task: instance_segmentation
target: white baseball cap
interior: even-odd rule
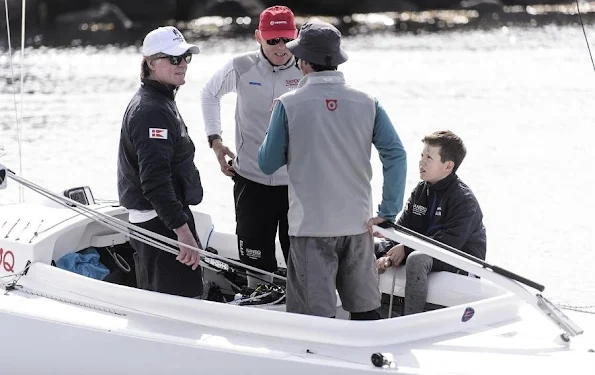
[[[160,27],[148,33],[144,39],[142,49],[143,56],[150,56],[158,53],[162,53],[173,56],[179,56],[187,52],[187,51],[193,54],[198,54],[200,51],[198,46],[187,43],[181,32],[176,28],[172,26],[166,26],[164,27]]]

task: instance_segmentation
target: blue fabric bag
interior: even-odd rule
[[[100,257],[98,252],[95,248],[91,247],[86,249],[85,249],[78,252],[65,255],[56,261],[56,266],[62,269],[95,279],[102,280],[110,273],[109,269],[99,261]]]

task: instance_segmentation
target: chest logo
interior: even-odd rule
[[[327,99],[326,102],[326,106],[329,111],[335,111],[337,108],[338,104],[336,99]]]
[[[423,206],[415,204],[413,206],[413,213],[414,215],[423,216],[426,214],[427,210],[427,208]]]
[[[293,79],[289,80],[286,80],[286,87],[290,87],[297,86],[299,84],[300,80],[298,79]]]
[[[149,128],[149,138],[154,139],[167,139],[168,137],[168,131],[167,129],[153,128]]]
[[[441,207],[439,207],[436,209],[435,216],[440,216],[442,215],[442,211]]]

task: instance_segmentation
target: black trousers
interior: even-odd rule
[[[287,212],[288,214],[288,186],[270,186],[257,183],[236,174],[234,178],[234,196],[236,216],[236,234],[238,238],[238,247],[240,262],[266,271],[273,272],[277,270],[277,263],[275,255],[275,240],[278,228],[280,242],[286,263],[287,263],[290,246],[289,242]]]
[[[188,297],[201,297],[203,292],[202,275],[200,267],[193,271],[190,267],[177,261],[175,255],[156,248],[134,239],[130,239],[130,243],[135,251],[134,255],[137,283],[138,288],[164,293]],[[173,231],[166,227],[158,217],[149,221],[141,223],[134,223],[138,226],[164,236],[177,240],[177,236]],[[188,222],[190,229],[200,246],[196,231],[194,220],[189,208],[184,208],[190,219]]]

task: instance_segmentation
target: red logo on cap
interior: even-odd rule
[[[259,29],[264,40],[267,40],[277,38],[286,38],[295,39],[297,36],[297,31],[293,12],[288,8],[284,6],[274,6],[266,9],[261,13],[260,18]]]
[[[337,109],[337,100],[335,99],[327,99],[326,102],[326,106],[329,111],[333,111]]]

